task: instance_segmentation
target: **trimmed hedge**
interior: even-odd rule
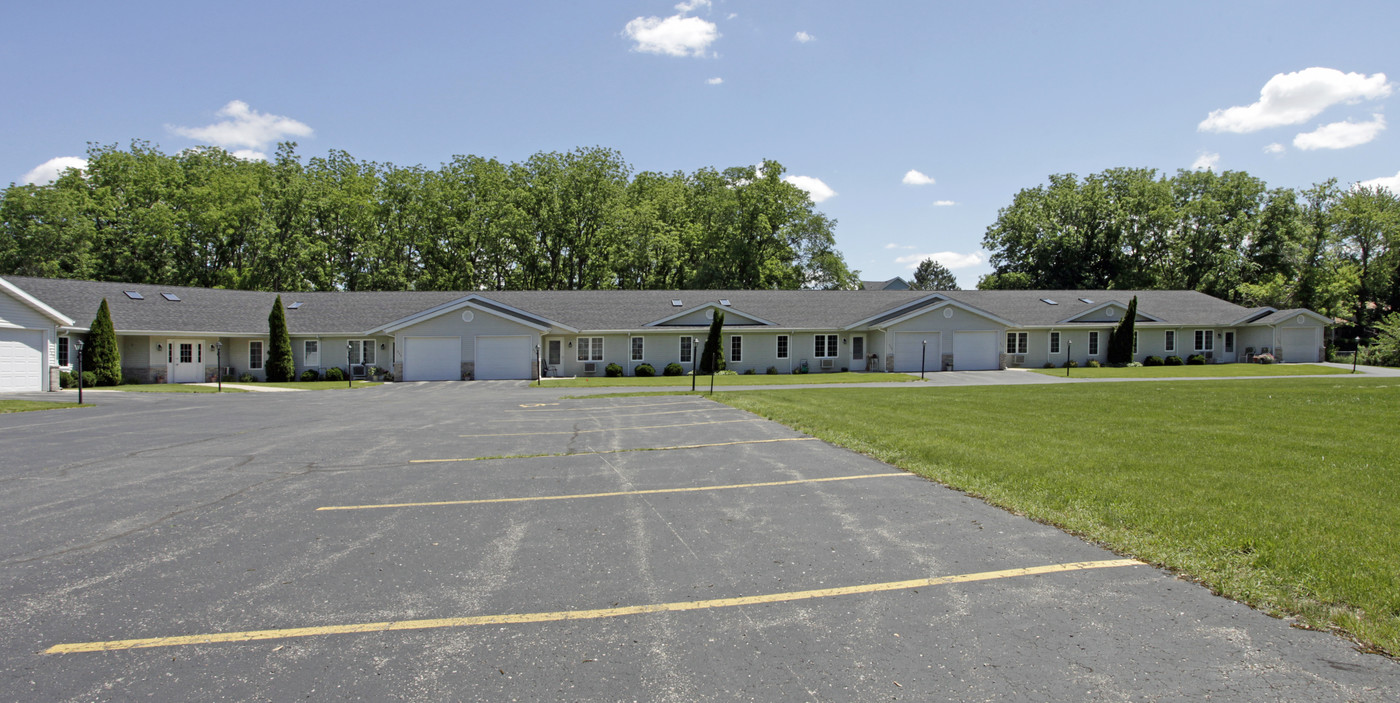
[[[609,363],[605,368],[605,375],[608,377],[621,377],[624,375],[624,371],[623,367],[616,363]]]
[[[315,369],[306,369],[299,377],[300,381],[305,382],[315,382],[320,380],[320,373]]]
[[[1170,355],[1172,356],[1167,356],[1164,360],[1164,365],[1169,366],[1180,366],[1185,365],[1183,361],[1180,357],[1175,355]]]
[[[329,367],[324,374],[324,380],[329,381],[345,381],[346,379],[345,373],[340,367]]]
[[[1187,360],[1187,365],[1206,365],[1207,361],[1204,355],[1200,354],[1196,354],[1190,356]]]
[[[664,368],[663,375],[668,376],[679,376],[684,375],[685,371],[681,364],[674,362],[670,362]]]
[[[1165,364],[1164,360],[1160,357],[1156,356],[1147,356],[1143,362],[1144,366],[1164,366]]]
[[[642,363],[635,368],[634,371],[635,376],[640,377],[654,377],[656,374],[654,367],[647,363]]]

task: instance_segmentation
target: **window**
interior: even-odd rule
[[[788,335],[777,335],[777,359],[789,359],[789,339]]]
[[[161,293],[160,295],[166,300],[172,302],[179,302],[182,300],[176,294],[170,293]]]
[[[742,362],[742,336],[732,336],[730,339],[730,362]]]
[[[144,300],[144,296],[140,293],[136,291],[124,291],[126,296],[133,300]]]
[[[1175,352],[1175,330],[1167,330],[1164,334],[1164,352]]]
[[[181,343],[179,346],[179,363],[185,364],[192,363],[194,359],[193,354],[193,345],[189,343]]]
[[[1027,353],[1028,345],[1028,332],[1007,332],[1006,354],[1023,354]]]
[[[1213,331],[1209,330],[1196,330],[1194,334],[1195,351],[1209,351],[1213,350]]]
[[[579,337],[576,342],[578,351],[577,358],[578,361],[603,361],[603,337]]]
[[[1099,353],[1099,331],[1090,331],[1088,334],[1088,356],[1097,356]]]
[[[642,361],[644,358],[644,339],[641,337],[631,337],[631,360],[636,361]]]
[[[680,337],[680,363],[693,363],[693,337]]]
[[[1228,354],[1234,354],[1234,331],[1228,331],[1224,333],[1224,352]]]
[[[353,364],[371,364],[375,363],[375,344],[374,340],[349,340],[349,352],[348,363]]]
[[[319,340],[304,340],[304,349],[303,362],[306,367],[320,367],[319,356]]]
[[[62,367],[70,366],[69,357],[69,337],[59,337],[57,340],[57,355],[58,365]]]
[[[819,334],[815,336],[814,356],[817,358],[835,358],[838,354],[838,336],[834,334],[828,335]]]
[[[263,342],[259,340],[249,341],[249,360],[248,369],[253,370],[262,369],[264,360],[263,349]]]
[[[1051,331],[1049,338],[1049,354],[1056,354],[1060,353],[1061,341],[1060,332],[1056,331]]]

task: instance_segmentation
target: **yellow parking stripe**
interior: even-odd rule
[[[609,454],[648,451],[660,451],[689,449],[747,444],[755,444],[794,441],[813,441],[817,439],[813,437],[793,437],[786,438],[762,439],[688,445],[637,448],[567,453],[547,453],[523,455],[514,455],[436,459],[420,459],[410,460],[409,463],[429,463],[462,462],[503,459],[546,458],[552,457],[579,456],[598,454]]]
[[[442,501],[319,507],[316,511],[349,510],[466,505],[500,503],[568,500],[670,493],[696,492],[748,488],[768,487],[874,478],[908,476],[915,475],[905,472],[885,473],[806,479],[709,486],[654,489],[545,496]]]
[[[145,648],[268,640],[326,635],[469,627],[473,626],[539,623],[597,619],[651,613],[676,612],[795,601],[1049,574],[1065,572],[1142,565],[1132,558],[1068,563],[921,579],[740,597],[583,610],[492,615],[434,619],[427,619],[235,632],[61,644],[48,648],[44,654],[82,653]]]
[[[566,435],[632,430],[685,427],[707,425],[754,422],[765,422],[764,418],[749,418],[745,419],[713,421],[647,426],[622,427],[565,431],[536,432],[481,434],[464,434],[458,436],[464,438],[504,437],[517,436],[556,435]]]

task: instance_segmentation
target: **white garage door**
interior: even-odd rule
[[[954,337],[954,369],[959,371],[976,370],[996,370],[1000,367],[996,332],[955,332]]]
[[[1309,328],[1303,329],[1281,329],[1279,338],[1283,351],[1283,361],[1294,363],[1312,363],[1320,361],[1316,338],[1316,330]]]
[[[0,329],[0,392],[32,392],[45,390],[43,383],[44,368],[42,351],[43,345],[43,335],[42,331]]]
[[[461,368],[461,337],[406,337],[405,341],[404,366],[404,381],[460,380],[462,375]]]
[[[941,370],[941,345],[939,332],[900,332],[895,334],[894,349],[894,371],[908,373],[920,373],[922,362],[926,371],[931,372]],[[923,343],[927,340],[927,357],[923,357]]]
[[[522,379],[530,379],[533,356],[530,336],[478,336],[476,340],[476,357],[474,378],[481,380]]]

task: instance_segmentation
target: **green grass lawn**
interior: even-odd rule
[[[351,385],[344,381],[321,381],[307,382],[299,381],[270,383],[265,381],[246,385],[306,390],[343,390],[363,388],[382,385],[382,382],[372,381],[357,381]]]
[[[1313,364],[1255,364],[1233,363],[1223,364],[1117,368],[1106,367],[1094,368],[1081,367],[1068,370],[1071,377],[1086,378],[1130,378],[1241,377],[1349,374],[1349,370]],[[1065,368],[1031,370],[1037,373],[1061,377],[1065,376]]]
[[[114,390],[132,392],[157,393],[213,393],[218,392],[218,387],[175,383],[173,384],[159,383],[157,384],[126,384],[115,386],[85,388],[85,390]],[[223,392],[246,392],[244,391],[225,388]]]
[[[79,404],[74,402],[37,401],[8,399],[2,399],[0,403],[0,414],[84,407],[94,407],[88,403]]]
[[[907,469],[1131,555],[1199,579],[1215,591],[1272,613],[1294,615],[1310,627],[1338,629],[1377,649],[1400,654],[1400,440],[1394,426],[1400,414],[1400,382],[1368,379],[1282,379],[1272,380],[990,387],[772,390],[725,393],[720,400]]]
[[[831,373],[792,374],[718,375],[714,377],[714,387],[733,386],[816,384],[840,384],[917,381],[917,376],[899,373],[835,372]],[[543,378],[543,387],[672,387],[683,386],[688,390],[691,384],[691,376],[653,377],[586,377],[551,379]],[[696,379],[696,388],[709,388],[710,376],[700,376]]]

